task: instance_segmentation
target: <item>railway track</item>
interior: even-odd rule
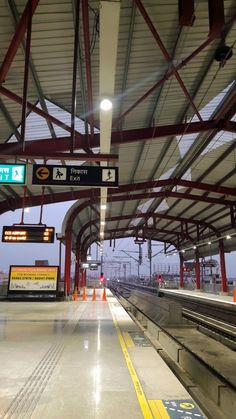
[[[231,349],[236,350],[236,310],[232,307],[224,304],[220,306],[215,302],[200,300],[196,301],[196,297],[192,298],[188,296],[188,298],[165,293],[164,289],[160,291],[158,289],[146,286],[134,285],[119,283],[118,289],[122,290],[121,294],[125,299],[133,289],[138,290],[148,294],[156,295],[157,297],[161,296],[182,304],[182,309],[183,317],[194,323],[194,324],[198,326],[200,331],[207,334],[231,348]],[[116,286],[116,292],[118,292]]]
[[[234,371],[236,342],[236,329],[234,325],[187,308],[183,307],[182,312],[185,318],[183,322],[175,325],[175,319],[170,326],[167,321],[166,325],[159,323],[157,313],[169,306],[175,311],[178,319],[178,312],[181,308],[177,308],[176,302],[168,302],[167,298],[160,299],[160,292],[156,289],[145,289],[141,286],[135,287],[125,283],[110,283],[111,291],[116,295],[120,302],[156,349],[159,354],[189,392],[202,408],[208,419],[220,419],[231,418],[236,395],[236,381]],[[166,297],[163,292],[161,297]],[[212,338],[216,339],[215,343]],[[153,320],[155,316],[157,320]]]

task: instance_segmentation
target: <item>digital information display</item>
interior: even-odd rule
[[[57,291],[58,283],[58,279],[59,267],[57,266],[10,266],[9,278],[8,293],[12,293],[19,292],[17,293],[37,292],[35,293],[47,292],[49,293]]]
[[[24,225],[20,226],[16,226],[3,226],[2,235],[2,242],[13,243],[54,243],[55,233],[55,227],[39,226],[30,226]]]
[[[24,164],[8,164],[2,163],[4,164],[0,164],[0,184],[13,184],[17,185],[18,184],[20,185],[25,184],[26,176],[26,165]]]

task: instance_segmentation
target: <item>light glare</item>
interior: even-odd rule
[[[112,110],[112,103],[110,99],[106,98],[105,98],[100,102],[100,106],[101,110],[106,111],[110,110],[111,108]]]

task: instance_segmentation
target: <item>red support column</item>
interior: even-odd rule
[[[183,267],[184,263],[184,259],[182,253],[179,253],[180,265],[180,288],[184,288],[184,265]]]
[[[70,286],[71,266],[71,257],[72,237],[72,233],[71,231],[67,231],[66,233],[65,250],[65,272],[64,276],[65,286],[65,296],[68,296],[70,293]]]
[[[82,284],[81,282],[82,288],[86,286],[85,275],[85,269],[82,269]]]
[[[195,254],[195,266],[196,282],[196,289],[199,290],[201,289],[201,282],[200,271],[200,267],[199,254],[198,249],[196,249]]]
[[[225,264],[224,247],[223,239],[220,239],[219,242],[220,261],[221,277],[221,291],[227,293],[228,289],[227,288],[227,281]]]
[[[74,288],[78,290],[79,286],[79,261],[77,256],[76,255],[75,268],[75,275],[74,284]]]

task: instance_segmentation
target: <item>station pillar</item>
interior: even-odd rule
[[[227,293],[228,289],[227,288],[227,281],[225,263],[224,246],[224,244],[223,239],[220,239],[219,242],[220,261],[221,279],[221,290],[223,293]]]
[[[184,259],[182,253],[179,253],[180,265],[180,288],[182,288],[183,290],[184,286]]]
[[[201,289],[201,284],[200,269],[200,265],[199,254],[198,249],[196,249],[195,254],[195,267],[196,283],[196,289],[199,290]]]
[[[76,256],[75,267],[75,273],[74,288],[78,290],[79,286],[79,261],[77,257]]]
[[[77,290],[79,289],[80,275],[80,247],[77,242],[76,250],[76,254],[75,269],[75,280],[74,287],[78,289]]]
[[[70,293],[70,287],[71,277],[70,279],[71,273],[71,257],[72,239],[72,235],[71,231],[67,231],[65,235],[65,271],[64,284],[65,296],[68,296]]]

